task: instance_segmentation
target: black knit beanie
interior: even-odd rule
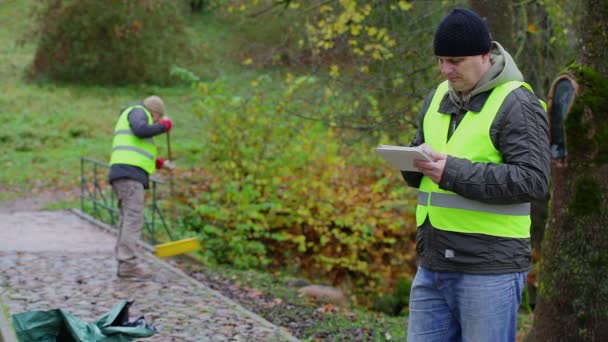
[[[437,28],[434,37],[434,54],[438,56],[452,57],[471,56],[480,55],[489,52],[491,48],[491,37],[487,26],[483,19],[475,12],[465,9],[458,8],[453,10],[445,16]]]

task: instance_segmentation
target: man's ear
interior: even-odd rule
[[[483,54],[482,55],[482,59],[483,63],[491,62],[490,61],[490,52],[487,53]]]

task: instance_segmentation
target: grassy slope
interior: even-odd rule
[[[84,87],[76,85],[39,84],[26,82],[23,77],[35,53],[34,41],[19,46],[16,41],[22,38],[31,24],[29,6],[33,1],[8,0],[0,3],[0,73],[1,81],[0,114],[5,129],[0,134],[0,166],[4,170],[0,175],[0,199],[10,199],[49,189],[62,190],[78,188],[79,156],[87,156],[104,162],[108,159],[112,133],[117,113],[124,105],[142,98],[150,94],[159,94],[164,98],[168,113],[174,121],[175,127],[172,136],[172,152],[180,157],[180,167],[189,167],[197,162],[196,151],[204,147],[197,146],[197,135],[203,127],[198,126],[191,108],[197,96],[188,85],[166,88],[152,86],[116,87]],[[243,90],[248,80],[255,76],[255,70],[239,70],[239,63],[233,63],[223,55],[230,47],[226,42],[230,31],[225,31],[222,26],[213,24],[210,18],[195,17],[193,21],[193,29],[197,30],[196,37],[206,37],[195,43],[200,45],[205,55],[200,56],[187,67],[206,80],[218,77],[226,78],[236,91]],[[157,140],[161,155],[166,153],[164,135]]]

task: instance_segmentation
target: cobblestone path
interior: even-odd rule
[[[116,277],[113,255],[114,235],[95,226],[69,211],[35,211],[27,212],[0,213],[0,298],[11,314],[34,310],[64,309],[86,322],[94,322],[123,299],[135,300],[130,309],[130,320],[142,315],[159,329],[159,333],[142,341],[298,341],[286,332],[194,280],[165,262],[142,250],[142,255],[148,266],[155,274],[155,280],[144,282],[122,280]]]

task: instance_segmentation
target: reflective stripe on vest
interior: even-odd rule
[[[136,108],[140,108],[146,113],[148,120],[148,124],[153,124],[153,119],[151,113],[143,106],[139,105],[135,105],[127,108],[122,112],[115,127],[110,165],[117,164],[124,164],[133,165],[141,168],[151,175],[157,170],[155,164],[157,152],[153,138],[149,138],[143,139],[135,136],[130,127],[128,119],[128,115],[130,111]]]
[[[512,216],[525,216],[530,214],[530,203],[526,203],[502,205],[494,205],[468,199],[454,193],[437,193],[433,193],[430,203],[431,206],[447,208],[467,210],[493,214],[500,214]],[[418,203],[424,203],[425,206],[429,201],[429,193],[423,191],[419,191],[418,196]]]
[[[488,204],[468,199],[449,191],[442,190],[429,178],[425,176],[421,181],[416,214],[417,226],[422,225],[428,216],[431,223],[436,229],[466,233],[477,233],[495,236],[518,238],[529,238],[530,218],[530,203],[503,205]],[[508,82],[494,88],[480,112],[468,112],[447,142],[447,138],[451,115],[439,113],[440,104],[449,89],[446,81],[439,85],[425,114],[423,126],[425,140],[435,151],[477,162],[503,164],[501,153],[495,149],[490,136],[490,128],[505,98],[514,90],[522,86],[530,89],[529,85],[518,81]]]

